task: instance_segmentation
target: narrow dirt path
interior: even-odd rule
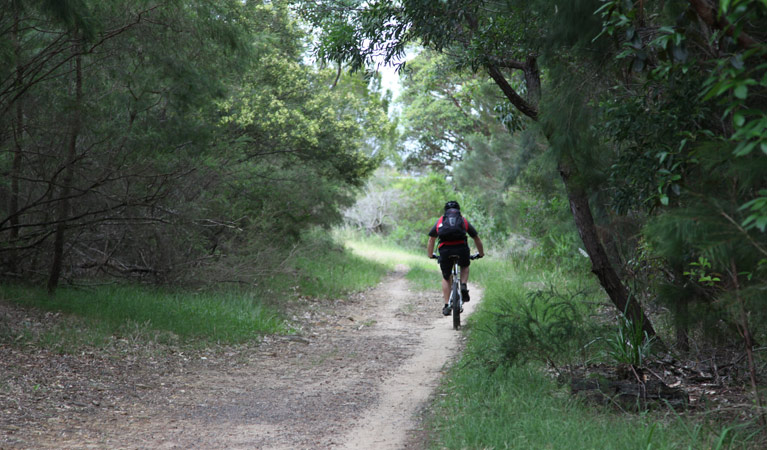
[[[386,449],[421,448],[422,440],[420,416],[445,367],[458,352],[462,333],[452,330],[450,319],[440,315],[441,296],[436,291],[426,294],[410,290],[404,277],[408,269],[400,267],[375,288],[347,299],[311,303],[303,317],[295,318],[302,327],[298,336],[268,338],[258,346],[176,358],[175,362],[154,370],[151,362],[134,364],[135,373],[119,376],[119,395],[102,394],[105,399],[73,403],[63,394],[53,412],[32,418],[0,438],[0,448],[145,448]],[[88,371],[87,382],[100,386],[102,391],[118,390],[115,371]],[[466,305],[466,314],[470,313],[482,293],[472,290],[474,301]],[[73,373],[78,373],[78,365],[87,362],[67,361]]]

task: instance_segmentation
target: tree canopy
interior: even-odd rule
[[[192,279],[196,270],[218,266],[222,276],[248,280],[247,272],[234,276],[226,265],[244,255],[277,258],[271,247],[295,242],[308,227],[329,225],[340,220],[340,208],[351,203],[355,191],[380,160],[390,154],[395,133],[382,91],[370,89],[361,76],[345,76],[335,82],[335,72],[313,66],[304,56],[307,36],[285,2],[198,1],[188,2],[4,2],[2,16],[0,93],[2,169],[0,232],[4,237],[0,253],[5,273],[24,278],[47,272],[51,291],[61,275],[69,280],[102,274],[156,280]]]

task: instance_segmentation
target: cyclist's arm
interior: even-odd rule
[[[432,258],[433,253],[436,239],[436,237],[429,236],[429,240],[427,246],[427,257]]]
[[[481,240],[478,235],[472,238],[474,241],[475,246],[480,257],[484,257],[484,251],[483,244]]]

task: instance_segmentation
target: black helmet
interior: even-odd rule
[[[449,209],[456,209],[460,210],[460,206],[457,201],[452,200],[447,202],[446,203],[444,207],[445,211],[446,211]]]

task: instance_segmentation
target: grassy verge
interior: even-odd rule
[[[358,257],[377,262],[392,271],[397,265],[405,265],[409,270],[406,277],[416,289],[434,289],[439,287],[439,268],[436,262],[425,257],[425,249],[422,253],[396,246],[378,239],[346,239],[346,246]]]
[[[664,409],[642,413],[625,413],[615,409],[587,404],[575,398],[544,371],[543,363],[534,359],[545,359],[545,353],[561,351],[547,342],[536,342],[557,334],[546,335],[547,329],[524,328],[521,334],[512,327],[503,328],[496,326],[498,314],[517,314],[520,310],[509,310],[509,304],[529,302],[529,292],[549,286],[575,290],[588,281],[587,272],[580,278],[531,261],[503,262],[487,258],[472,271],[472,278],[481,282],[485,289],[484,299],[478,311],[469,319],[469,345],[461,361],[454,367],[444,385],[432,417],[432,448],[523,448],[614,449],[645,448],[742,448],[744,437],[731,428],[724,431],[680,417],[675,411]],[[534,357],[526,359],[509,351],[511,339],[517,344],[533,346]],[[598,289],[594,289],[592,295],[599,295]]]
[[[281,314],[282,304],[299,296],[333,299],[374,285],[399,262],[403,254],[392,248],[379,253],[377,258],[372,257],[363,243],[346,249],[328,240],[312,246],[288,262],[288,268],[264,280],[255,288],[213,290],[201,292],[178,289],[162,289],[133,285],[106,286],[84,289],[61,287],[53,299],[43,289],[17,284],[0,285],[0,301],[10,302],[37,311],[61,314],[64,318],[42,327],[39,320],[23,320],[13,324],[0,321],[0,342],[33,345],[68,353],[77,352],[83,347],[102,347],[115,338],[201,346],[212,344],[233,344],[247,342],[266,334],[290,333],[290,329]]]
[[[202,341],[228,344],[247,341],[264,334],[287,332],[287,327],[275,309],[266,305],[251,293],[234,291],[197,293],[180,291],[174,292],[137,286],[109,286],[86,290],[71,288],[59,289],[55,298],[50,298],[43,289],[16,285],[0,286],[0,297],[18,304],[47,311],[58,312],[77,318],[76,324],[87,329],[82,338],[73,341],[97,346],[109,336],[141,335],[137,330],[143,330],[161,341],[176,342]],[[59,327],[57,331],[39,336],[43,345],[48,341],[74,344],[66,327]]]
[[[433,448],[483,448],[618,449],[718,448],[721,435],[700,425],[691,425],[671,412],[658,412],[641,414],[616,412],[584,404],[571,396],[568,390],[544,375],[540,369],[530,365],[499,368],[493,372],[459,369],[453,372],[448,383],[444,387],[444,396],[437,406],[438,410],[434,433],[438,438]],[[734,443],[726,435],[720,444]]]
[[[337,298],[375,285],[394,267],[390,263],[365,257],[356,252],[353,247],[346,249],[340,247],[317,254],[298,257],[294,263],[298,274],[294,287],[303,295],[321,298]]]

